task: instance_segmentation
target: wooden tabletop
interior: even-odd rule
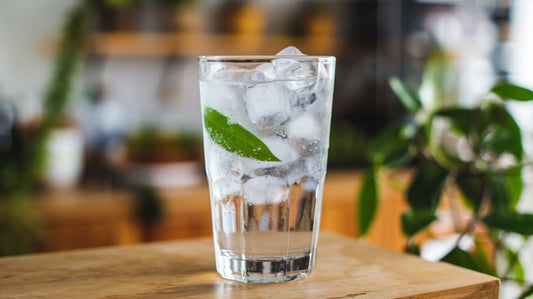
[[[211,238],[203,238],[184,241],[155,243],[143,245],[105,248],[30,255],[0,259],[0,298],[185,298],[331,298],[464,298],[497,298],[499,291],[499,279],[443,263],[432,263],[410,256],[367,245],[349,238],[322,232],[320,236],[316,269],[308,278],[281,284],[246,284],[222,279],[216,272]]]

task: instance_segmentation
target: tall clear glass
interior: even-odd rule
[[[334,80],[335,56],[199,56],[201,105],[203,116],[205,161],[210,193],[215,253],[217,270],[222,277],[238,281],[267,283],[288,281],[308,276],[315,265],[323,188],[326,171]]]

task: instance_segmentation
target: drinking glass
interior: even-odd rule
[[[274,56],[199,56],[199,76],[206,172],[209,184],[216,265],[218,273],[225,278],[238,281],[267,283],[288,281],[308,276],[315,265],[323,189],[326,171],[334,80],[335,56],[278,55]]]

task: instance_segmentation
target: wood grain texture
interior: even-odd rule
[[[352,239],[328,233],[322,233],[319,242],[317,267],[310,277],[301,280],[280,284],[246,284],[222,279],[215,271],[212,240],[207,238],[132,246],[103,248],[21,256],[0,259],[0,298],[294,298],[494,298],[498,298],[499,279],[443,263],[431,263],[418,258],[374,247]]]

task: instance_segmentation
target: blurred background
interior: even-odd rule
[[[533,26],[533,2],[529,0],[341,0],[334,1],[229,0],[99,0],[87,5],[78,0],[0,1],[0,212],[0,251],[1,255],[122,244],[211,235],[208,193],[203,169],[197,63],[197,55],[273,54],[292,44],[307,54],[337,56],[337,64],[328,176],[323,206],[322,229],[356,237],[355,200],[360,183],[359,169],[369,165],[366,152],[369,140],[386,125],[402,117],[405,112],[388,87],[387,79],[395,74],[414,86],[418,86],[428,52],[439,46],[450,58],[454,74],[446,100],[467,107],[475,106],[497,80],[507,79],[531,88],[533,84],[533,42],[530,31]],[[387,190],[368,242],[401,251],[406,243],[398,227],[400,213],[405,207],[400,191]],[[526,150],[532,154],[533,110],[530,104],[521,103],[511,108],[523,130]]]

